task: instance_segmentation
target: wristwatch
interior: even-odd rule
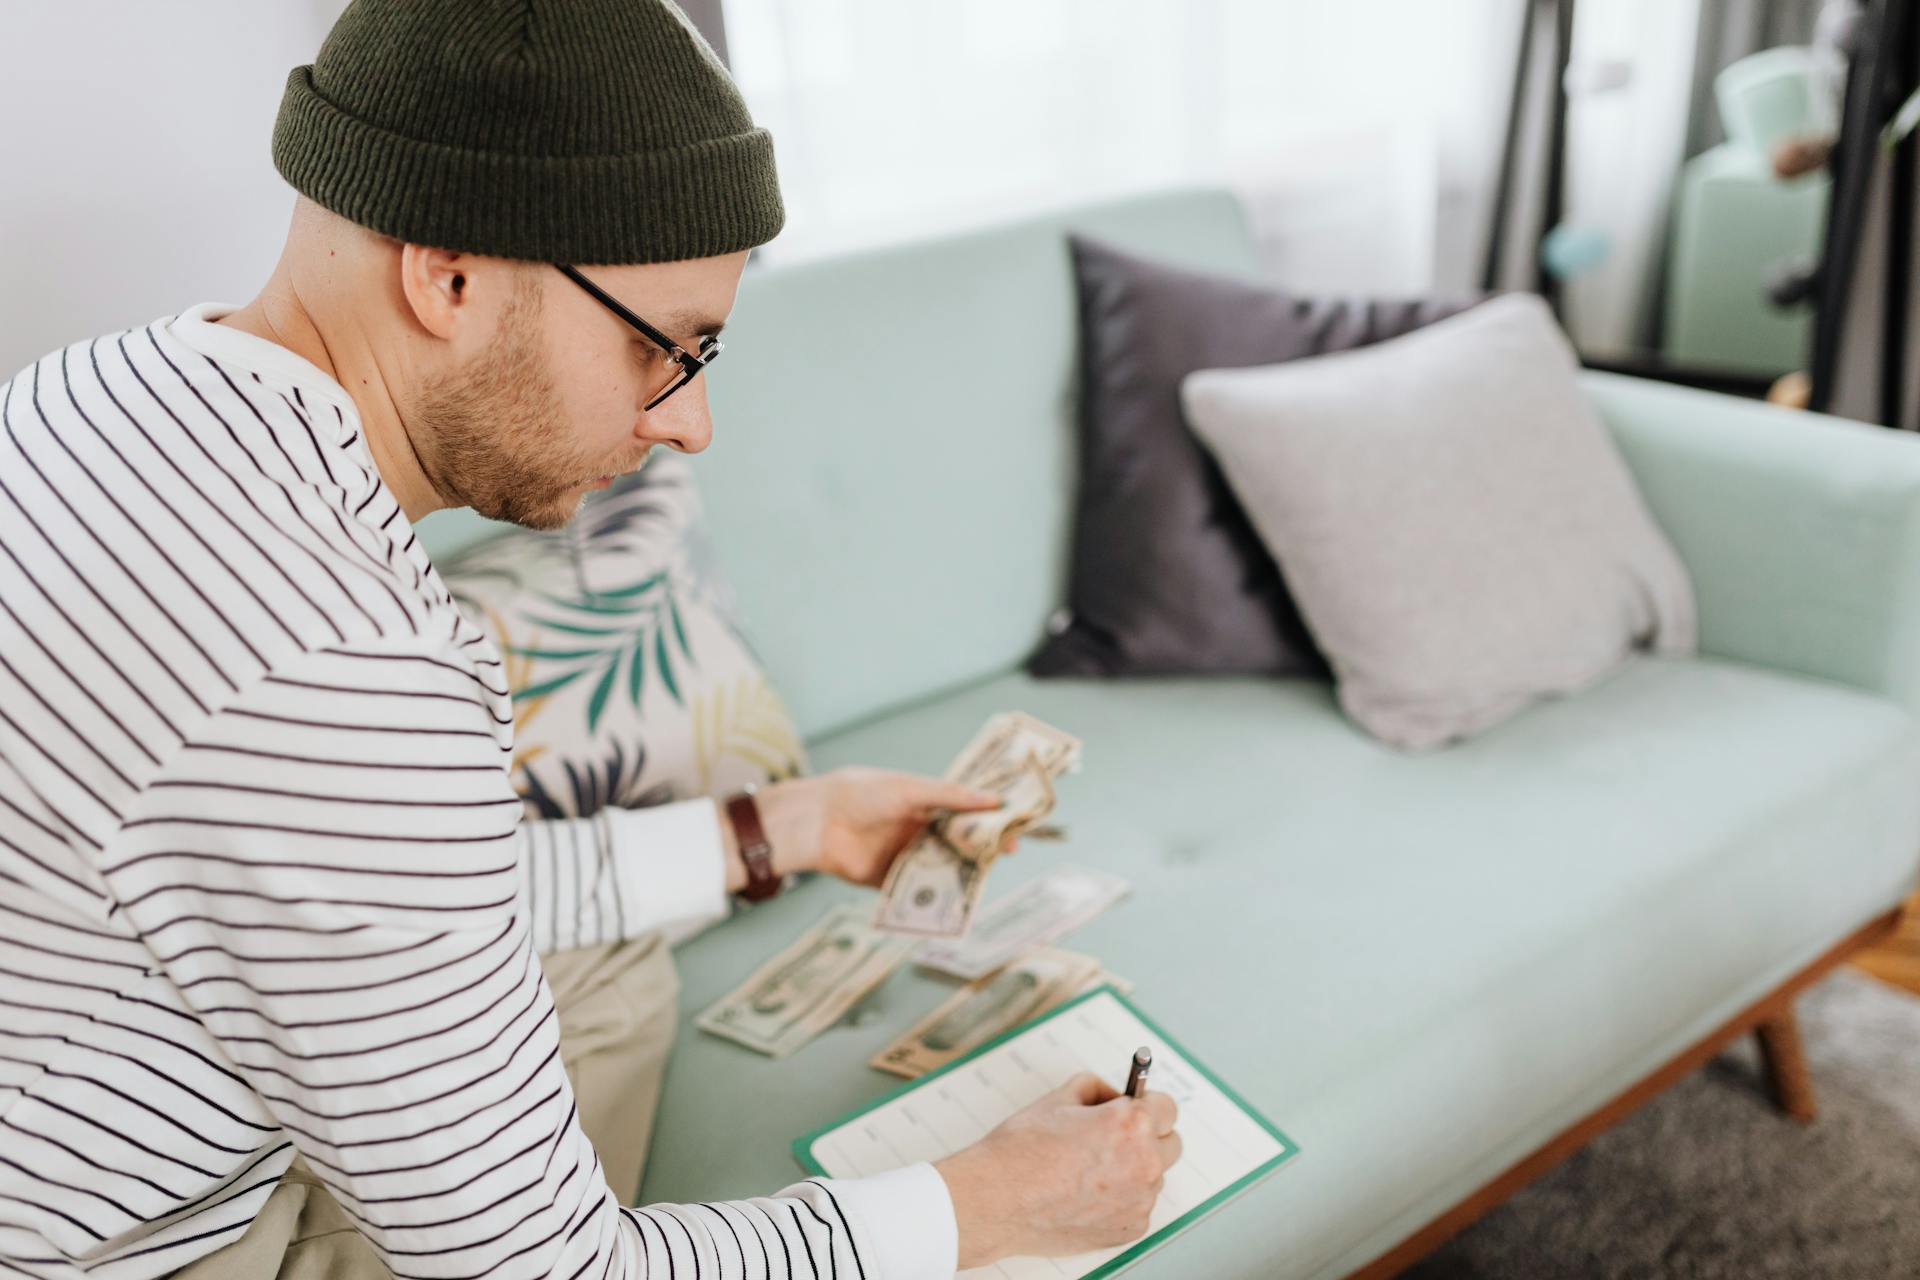
[[[775,895],[781,889],[781,878],[773,871],[771,846],[766,837],[754,796],[757,787],[751,785],[726,799],[725,808],[736,835],[747,874],[747,883],[738,895],[749,902],[758,902]]]

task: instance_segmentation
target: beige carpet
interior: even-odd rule
[[[1842,969],[1802,996],[1798,1014],[1822,1115],[1805,1128],[1775,1113],[1764,1095],[1757,1052],[1749,1038],[1661,1096],[1407,1273],[1412,1280],[1653,1280],[1915,1280],[1920,1277],[1920,998],[1858,973]]]

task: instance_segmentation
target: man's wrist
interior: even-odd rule
[[[756,795],[765,832],[772,849],[773,870],[781,875],[818,869],[820,857],[820,819],[815,779],[788,779],[763,786]]]
[[[802,780],[787,780],[762,786],[754,794],[754,802],[766,840],[770,847],[773,874],[780,876],[816,868],[818,861],[819,845],[816,806]],[[722,836],[728,893],[739,893],[747,887],[750,879],[743,854],[741,837],[728,812],[728,796],[714,800]]]
[[[988,1265],[1011,1253],[1005,1229],[1007,1216],[996,1196],[999,1181],[994,1170],[982,1167],[983,1155],[976,1146],[934,1163],[933,1167],[945,1184],[955,1214],[958,1266],[961,1270]]]

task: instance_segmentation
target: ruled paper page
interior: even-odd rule
[[[1187,1059],[1108,992],[1101,992],[915,1089],[814,1140],[811,1151],[831,1177],[861,1176],[944,1157],[978,1140],[1007,1117],[1083,1070],[1092,1071],[1120,1090],[1135,1048],[1145,1044],[1153,1048],[1149,1088],[1170,1094],[1181,1108],[1177,1127],[1184,1144],[1182,1157],[1171,1170],[1150,1220],[1149,1238],[1249,1175],[1289,1154],[1289,1147],[1206,1078]],[[1013,1280],[1077,1280],[1124,1251],[1116,1248],[1059,1259],[1017,1258],[961,1273],[962,1277]]]

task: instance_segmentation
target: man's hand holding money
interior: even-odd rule
[[[895,858],[941,814],[990,811],[1003,805],[1000,794],[905,772],[849,766],[816,776],[782,781],[760,789],[756,798],[777,875],[817,869],[855,884],[873,887],[881,884]],[[720,824],[725,845],[728,891],[738,892],[748,879],[736,836],[722,809]],[[1003,841],[1002,852],[1012,851],[1018,839]]]

